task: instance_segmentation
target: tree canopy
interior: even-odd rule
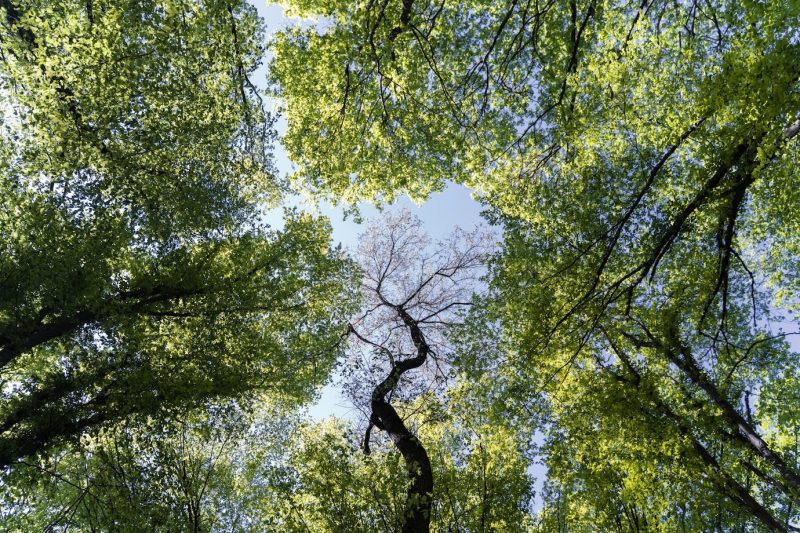
[[[335,359],[339,330],[347,315],[351,268],[341,252],[330,247],[328,222],[289,212],[283,231],[273,230],[260,221],[260,214],[278,198],[283,185],[273,175],[270,159],[271,123],[248,76],[261,60],[260,22],[249,4],[162,2],[76,2],[4,3],[0,79],[4,113],[0,175],[0,233],[3,249],[0,267],[0,360],[3,399],[0,408],[0,464],[4,467],[62,439],[134,414],[164,415],[172,409],[196,406],[212,398],[268,392],[304,401],[326,377]]]
[[[719,2],[413,2],[290,2],[295,13],[331,19],[331,28],[287,31],[278,39],[272,73],[289,118],[287,148],[300,166],[295,180],[331,197],[378,199],[404,193],[421,198],[450,179],[475,187],[488,207],[491,219],[504,226],[503,248],[492,269],[490,295],[474,323],[475,335],[485,335],[487,324],[503,323],[497,342],[503,353],[465,359],[477,377],[491,372],[499,393],[515,404],[531,434],[541,432],[549,471],[543,518],[548,528],[663,529],[763,528],[789,530],[796,513],[798,471],[794,412],[796,356],[785,337],[795,329],[797,222],[795,198],[798,120],[798,7],[791,3]]]
[[[794,347],[800,291],[800,204],[796,193],[800,124],[800,7],[796,2],[536,0],[285,0],[287,13],[316,21],[281,30],[271,38],[270,96],[280,102],[288,123],[282,144],[297,168],[287,180],[277,174],[271,160],[276,124],[253,74],[265,57],[265,32],[253,6],[241,2],[170,0],[138,2],[1,0],[0,143],[0,465],[9,493],[0,511],[16,527],[183,530],[412,531],[792,531],[800,528],[800,360]],[[435,247],[408,216],[371,221],[353,258],[331,245],[328,221],[287,209],[283,230],[270,229],[263,217],[290,189],[336,203],[389,202],[404,194],[420,202],[451,181],[469,186],[503,234],[491,258],[475,234],[461,232]],[[337,360],[341,384],[361,412],[350,420],[304,421],[295,409],[330,379]],[[148,506],[147,522],[136,523],[135,508]]]

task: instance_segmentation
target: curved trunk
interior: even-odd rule
[[[404,458],[407,473],[410,483],[408,488],[404,511],[402,533],[427,533],[429,529],[431,509],[431,496],[433,488],[433,477],[429,457],[424,447],[417,437],[407,428],[395,410],[388,402],[373,400],[372,404],[373,420],[377,419],[375,425],[389,434],[393,442]]]
[[[401,531],[405,533],[427,533],[430,529],[430,521],[433,485],[433,475],[429,457],[422,443],[406,426],[392,405],[386,399],[386,395],[396,387],[402,374],[423,365],[431,350],[418,324],[401,305],[392,306],[408,328],[417,353],[415,357],[397,362],[393,366],[387,377],[374,388],[371,399],[372,415],[364,438],[364,452],[369,454],[369,436],[373,426],[388,433],[394,444],[404,459],[409,481]]]

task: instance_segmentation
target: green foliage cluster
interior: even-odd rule
[[[40,458],[23,460],[10,477],[11,491],[4,494],[3,505],[15,511],[6,515],[5,529],[11,531],[52,530],[128,531],[265,531],[276,525],[275,515],[267,511],[279,503],[282,464],[292,433],[299,424],[297,414],[286,402],[262,401],[256,406],[229,401],[208,404],[205,412],[196,411],[165,424],[152,418],[134,417],[123,426],[104,428],[92,436],[85,436],[76,447]]]
[[[261,23],[251,5],[217,2],[3,2],[0,83],[3,113],[0,171],[0,370],[0,466],[4,466],[100,426],[109,427],[131,415],[165,418],[215,399],[270,394],[304,402],[328,375],[337,353],[336,345],[352,299],[353,268],[340,250],[331,247],[328,221],[292,212],[285,213],[285,227],[278,232],[261,222],[261,214],[279,198],[283,185],[274,178],[269,153],[273,124],[248,77],[263,57]]]
[[[436,482],[432,496],[431,531],[525,531],[529,520],[527,506],[531,494],[525,459],[513,428],[483,420],[466,411],[458,398],[459,389],[443,403],[432,396],[422,396],[407,404],[402,415],[414,428],[430,455]],[[399,531],[403,522],[404,494],[401,489],[407,481],[403,461],[387,438],[367,456],[360,448],[353,424],[334,419],[301,428],[289,464],[295,482],[284,489],[281,529],[292,531]]]
[[[272,71],[277,93],[286,101],[289,152],[300,165],[295,180],[331,198],[379,199],[405,193],[420,199],[452,180],[471,186],[488,207],[490,219],[504,228],[503,246],[490,271],[491,292],[466,335],[464,363],[475,381],[493,384],[502,417],[513,417],[541,440],[549,471],[540,518],[544,530],[788,530],[797,520],[798,464],[795,379],[798,358],[785,336],[796,329],[798,206],[794,200],[800,107],[798,96],[798,6],[792,2],[622,2],[589,0],[540,2],[289,2],[294,14],[323,16],[333,24],[324,31],[296,29],[278,38]],[[485,335],[499,324],[498,340],[487,343]],[[471,353],[488,345],[494,353]]]

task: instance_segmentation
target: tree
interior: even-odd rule
[[[424,445],[398,414],[391,402],[402,380],[408,379],[408,373],[434,363],[442,373],[441,365],[447,365],[446,335],[459,310],[470,305],[476,274],[480,272],[488,249],[480,234],[455,234],[431,251],[420,220],[412,218],[407,211],[369,225],[356,254],[363,273],[361,288],[364,311],[349,327],[348,333],[352,336],[358,350],[356,368],[363,367],[368,375],[357,380],[372,382],[373,386],[365,405],[369,420],[363,442],[364,453],[369,454],[372,429],[376,428],[388,434],[404,459],[409,483],[400,529],[405,532],[429,531],[434,487],[431,461]]]
[[[479,414],[466,408],[457,390],[453,389],[444,402],[429,394],[407,404],[397,404],[398,411],[405,424],[417,428],[417,435],[430,457],[434,483],[430,497],[430,530],[435,531],[525,531],[530,525],[527,506],[531,497],[530,480],[526,474],[527,461],[521,452],[515,430],[500,421],[480,420]],[[290,447],[288,467],[290,481],[278,487],[279,503],[272,511],[281,518],[274,523],[277,528],[288,531],[401,531],[407,521],[407,495],[403,487],[409,482],[404,458],[388,438],[374,442],[369,455],[364,455],[358,425],[340,420],[328,420],[302,428],[295,445]]]
[[[548,436],[555,508],[565,501],[617,520],[627,513],[629,523],[667,524],[678,510],[686,527],[761,527],[771,530],[789,530],[797,512],[798,480],[795,372],[798,359],[779,326],[783,310],[796,322],[798,206],[793,190],[798,152],[798,10],[796,5],[772,3],[646,1],[637,6],[622,2],[387,2],[292,2],[297,13],[324,15],[334,23],[327,31],[288,31],[277,40],[274,78],[289,115],[289,152],[301,165],[298,178],[324,195],[354,199],[408,193],[420,199],[450,178],[476,188],[506,231],[502,254],[494,266],[489,321],[503,321],[506,352],[499,381],[521,413],[534,411],[528,422]],[[687,500],[669,490],[669,480],[681,480],[704,497]],[[529,398],[546,402],[544,411],[530,410]],[[597,499],[586,487],[602,487],[603,500]],[[619,483],[609,486],[608,461]]]
[[[240,406],[234,400],[206,404],[203,410],[189,411],[167,422],[139,417],[103,429],[90,437],[84,437],[77,447],[62,447],[57,453],[34,459],[29,457],[17,463],[2,498],[4,528],[9,531],[55,530],[76,531],[264,531],[274,526],[270,509],[278,506],[281,465],[299,424],[297,409],[279,401],[260,401],[258,406]]]
[[[0,410],[0,466],[4,468],[47,447],[137,414],[157,418],[222,397],[254,396],[270,389],[298,401],[307,399],[331,369],[348,308],[351,268],[340,251],[329,247],[330,229],[325,221],[287,212],[284,230],[275,231],[260,221],[260,214],[278,200],[283,186],[273,175],[269,155],[273,124],[249,78],[262,56],[260,23],[252,7],[243,2],[22,2],[0,1],[2,26],[0,85],[3,112],[0,175],[0,360],[2,395]]]

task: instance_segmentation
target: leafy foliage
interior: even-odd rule
[[[349,299],[345,286],[352,278],[352,269],[339,250],[331,248],[328,222],[287,211],[285,229],[276,232],[259,221],[259,214],[279,195],[282,185],[273,179],[269,154],[272,126],[248,77],[261,60],[260,23],[251,5],[222,3],[74,2],[2,3],[4,30],[0,87],[4,113],[0,175],[0,238],[4,246],[0,266],[0,359],[3,401],[0,410],[0,465],[6,466],[64,437],[76,436],[95,426],[136,414],[160,416],[219,397],[234,397],[273,389],[298,401],[306,399],[330,371]]]
[[[4,494],[4,509],[15,509],[5,517],[5,529],[12,531],[48,530],[161,531],[244,531],[265,530],[274,524],[265,510],[276,505],[276,476],[291,435],[298,423],[296,412],[280,402],[262,401],[260,407],[229,402],[207,405],[205,411],[188,411],[167,423],[139,416],[82,439],[78,447],[35,460],[27,459],[18,463],[9,482],[14,489]],[[273,411],[268,416],[265,407]]]
[[[289,12],[323,21],[277,34],[270,73],[274,94],[284,102],[289,126],[283,143],[298,167],[291,184],[322,199],[389,201],[404,193],[419,201],[451,180],[471,186],[486,204],[489,221],[503,226],[503,243],[490,266],[487,294],[472,295],[479,261],[447,263],[472,243],[465,233],[433,255],[410,221],[372,227],[373,236],[403,228],[406,235],[361,248],[363,279],[340,250],[330,248],[327,222],[290,211],[280,232],[259,221],[289,184],[275,178],[270,159],[273,121],[249,77],[262,60],[263,31],[253,8],[242,2],[50,2],[2,0],[0,183],[0,462],[13,526],[136,529],[135,509],[146,505],[151,529],[314,530],[466,530],[620,531],[795,530],[800,506],[798,356],[791,342],[797,320],[800,219],[796,192],[800,106],[800,8],[793,2],[553,0],[547,1],[287,0]],[[346,347],[345,336],[357,339],[348,389],[368,414],[367,429],[339,421],[303,426],[291,415],[259,429],[251,401],[291,408],[311,396]],[[540,460],[547,468],[539,506],[533,508],[530,468]],[[358,292],[367,307],[352,319]]]
[[[334,22],[328,31],[288,31],[276,42],[275,80],[289,112],[289,150],[301,165],[297,178],[323,194],[350,199],[390,197],[405,192],[420,199],[450,178],[476,188],[490,208],[493,220],[505,226],[504,244],[492,270],[492,294],[472,325],[478,338],[500,322],[502,353],[464,358],[476,380],[496,382],[498,391],[545,439],[550,481],[543,518],[548,530],[602,524],[601,529],[744,528],[788,529],[796,515],[798,469],[791,386],[797,358],[781,330],[781,306],[794,317],[797,205],[785,191],[794,190],[798,130],[798,9],[794,4],[739,2],[587,2],[290,2],[298,13],[323,15]],[[323,149],[310,150],[308,143],[319,138]],[[780,414],[774,410],[777,396],[784,399]]]
[[[402,415],[406,423],[415,427],[431,458],[435,479],[430,531],[450,531],[456,529],[464,531],[524,531],[530,490],[526,469],[527,462],[521,452],[513,430],[501,424],[475,424],[470,413],[461,408],[456,396],[450,409],[429,395],[403,407]],[[358,435],[352,426],[336,419],[303,429],[290,463],[297,476],[284,500],[285,530],[293,531],[399,531],[404,520],[405,498],[402,488],[407,480],[401,456],[386,439],[365,456],[358,445]]]

